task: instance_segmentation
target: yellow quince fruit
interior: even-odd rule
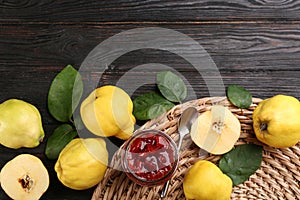
[[[0,104],[0,143],[5,146],[10,148],[17,149],[23,147],[32,148],[38,146],[43,139],[45,134],[43,129],[42,124],[41,116],[38,109],[33,105],[22,100],[16,99],[10,99]]]
[[[232,189],[233,184],[231,179],[220,170],[216,165],[209,161],[205,160],[200,160],[195,163],[188,171],[184,178],[183,185],[184,193],[187,200],[229,200],[231,195]]]
[[[266,144],[273,147],[280,148],[284,148],[294,146],[300,139],[300,102],[295,97],[284,95],[277,95],[270,98],[264,100],[258,104],[253,113],[253,125],[254,129],[257,139]]]
[[[136,120],[132,113],[133,109],[133,104],[131,99],[125,91],[118,87],[109,85],[110,86],[103,86],[94,90],[82,103],[80,109],[82,120],[87,129],[96,135],[106,137],[114,136],[120,139],[126,140],[133,134],[134,126]]]
[[[85,139],[77,138],[70,141],[61,152],[55,165],[55,170],[57,174],[58,179],[66,186],[72,189],[78,190],[82,190],[90,188],[94,186],[100,182],[103,178],[107,168],[108,162],[108,152],[106,148],[106,142],[101,138],[87,138]]]

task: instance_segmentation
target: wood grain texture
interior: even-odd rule
[[[276,92],[283,92],[299,96],[297,75],[300,71],[300,30],[298,24],[291,24],[281,23],[277,24],[269,23],[262,24],[250,23],[235,24],[179,25],[166,25],[162,27],[182,32],[197,41],[209,54],[218,68],[226,84],[237,83],[244,84],[251,91],[255,91],[254,95],[263,98],[272,95],[272,90],[265,91],[256,89],[259,85],[268,88],[277,87]],[[148,26],[118,25],[88,26],[82,25],[23,25],[19,28],[15,25],[3,25],[0,31],[0,80],[0,86],[4,92],[0,97],[1,101],[8,97],[19,96],[38,104],[41,108],[45,108],[44,100],[46,101],[48,87],[56,74],[67,64],[73,64],[78,70],[86,55],[97,45],[114,35],[128,29]],[[120,77],[129,70],[146,63],[159,63],[169,66],[186,75],[195,79],[201,79],[201,76],[191,75],[196,73],[192,66],[179,56],[159,50],[143,49],[136,51],[130,52],[120,57],[107,68],[102,84],[112,84],[116,82],[116,77]],[[99,69],[91,67],[87,78],[93,81],[98,77]],[[206,96],[204,81],[200,85],[195,84],[196,90],[199,96]],[[32,96],[24,91],[25,86],[34,90],[39,95]],[[293,90],[287,91],[283,83],[288,79],[293,80],[287,83]],[[130,77],[134,78],[137,74],[133,73]],[[186,50],[192,53],[191,48]],[[281,79],[282,83],[278,83]]]
[[[60,184],[53,169],[55,163],[44,157],[45,142],[59,123],[52,118],[48,111],[47,104],[48,91],[52,80],[67,64],[72,64],[75,68],[80,69],[81,63],[95,46],[118,33],[134,28],[151,27],[160,27],[175,30],[187,35],[199,43],[208,53],[216,64],[220,73],[225,87],[231,84],[237,84],[246,87],[255,97],[266,98],[278,93],[290,95],[300,98],[300,2],[296,0],[236,0],[230,1],[192,0],[188,1],[170,0],[163,1],[155,0],[133,0],[129,1],[121,0],[106,1],[89,0],[85,1],[81,0],[26,0],[20,1],[0,0],[0,102],[10,98],[20,98],[33,104],[40,110],[46,134],[45,140],[38,148],[13,150],[0,146],[0,168],[9,160],[21,153],[32,153],[42,159],[50,173],[50,188],[42,199],[53,200],[71,200],[91,199],[93,189],[82,191],[75,191],[67,188]],[[170,52],[152,49],[140,49],[121,56],[108,66],[103,74],[97,67],[91,67],[82,72],[86,87],[84,97],[90,92],[95,82],[99,85],[116,84],[124,76],[138,84],[142,83],[146,76],[152,76],[160,70],[157,69],[142,72],[130,71],[136,67],[149,63],[159,63],[173,68],[185,78],[189,84],[189,91],[194,91],[198,98],[209,96],[209,90],[201,74],[183,58]],[[149,91],[156,90],[155,83],[140,85],[137,90],[132,94],[132,98]],[[0,200],[9,199],[0,188]],[[193,53],[193,49],[188,48],[184,49]],[[96,82],[101,75],[100,83]],[[213,75],[208,79],[216,79]]]
[[[106,0],[102,1],[90,0],[68,0],[64,1],[52,0],[45,0],[41,1],[37,0],[10,1],[2,0],[0,6],[1,22],[9,23],[32,22],[100,22],[140,22],[144,21],[159,22],[200,21],[212,21],[253,20],[299,20],[300,12],[300,5],[298,0],[247,0],[243,1],[239,0],[227,1],[195,0],[191,1],[169,0],[165,1],[153,0],[134,0],[130,1],[120,0]]]
[[[255,70],[263,67],[264,70],[273,70],[282,69],[287,70],[294,69],[298,69],[300,58],[300,31],[299,24],[283,23],[259,23],[217,24],[196,25],[164,25],[159,27],[166,28],[180,32],[189,36],[196,41],[212,56],[220,70]],[[148,27],[152,25],[104,25],[98,26],[74,25],[70,26],[66,25],[40,25],[2,25],[0,32],[0,64],[8,66],[26,66],[30,65],[32,70],[37,72],[44,69],[45,65],[50,66],[55,70],[55,66],[66,64],[73,64],[79,66],[83,60],[94,47],[110,37],[123,31],[135,28]],[[122,60],[126,63],[128,58],[133,62],[138,62],[140,57],[132,58],[128,57]],[[154,60],[161,52],[153,52],[150,55]],[[36,69],[35,66],[41,66]]]

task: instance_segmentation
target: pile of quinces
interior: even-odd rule
[[[133,107],[132,101],[126,92],[119,88],[114,86],[103,86],[93,91],[82,103],[80,109],[82,120],[89,131],[100,137],[80,138],[74,138],[64,147],[60,153],[55,165],[55,169],[58,179],[67,187],[77,190],[82,190],[90,188],[94,186],[100,182],[104,176],[108,165],[108,153],[105,140],[102,137],[114,136],[121,139],[126,140],[132,135],[135,122],[134,116],[132,115]],[[11,99],[4,102],[0,105],[0,143],[9,148],[17,149],[22,147],[33,148],[38,146],[45,136],[42,124],[41,116],[37,108],[33,105],[27,102],[16,99]],[[2,169],[0,175],[0,180],[3,190],[13,199],[25,199],[32,200],[39,199],[49,186],[49,177],[48,172],[41,160],[37,157],[29,154],[21,154],[9,161]]]
[[[126,141],[133,133],[136,120],[133,114],[133,102],[125,91],[115,86],[102,86],[91,92],[80,105],[80,115],[84,125],[96,137],[84,138],[73,138],[60,152],[55,165],[57,176],[61,183],[70,188],[77,190],[83,190],[97,185],[104,178],[108,163],[108,153],[105,138],[113,136]],[[261,102],[255,109],[253,115],[253,126],[257,139],[270,146],[280,148],[292,147],[300,140],[300,103],[295,97],[281,95],[277,95]],[[17,149],[23,147],[31,148],[36,147],[43,141],[44,133],[41,116],[37,108],[31,104],[17,99],[11,99],[0,104],[0,143],[9,148]],[[236,116],[226,107],[219,105],[214,105],[207,111],[201,114],[192,125],[191,132],[192,139],[196,145],[210,153],[219,155],[230,151],[234,146],[240,135],[241,129],[240,123]],[[49,185],[49,176],[47,170],[42,162],[38,157],[28,154],[21,154],[9,161],[2,169],[0,175],[1,188],[13,199],[39,199],[47,189]],[[187,199],[229,199],[232,191],[232,180],[219,169],[216,165],[209,161],[202,160],[194,164],[185,175],[183,185],[184,193]]]

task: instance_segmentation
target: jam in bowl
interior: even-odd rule
[[[175,172],[177,168],[178,164],[178,153],[176,145],[174,141],[168,135],[161,131],[152,129],[141,131],[135,134],[128,140],[127,140],[123,146],[122,159],[122,165],[123,169],[129,178],[136,183],[140,185],[149,186],[154,186],[162,184],[169,180]]]

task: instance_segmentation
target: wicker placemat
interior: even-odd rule
[[[228,101],[226,97],[213,97],[194,100],[176,106],[165,114],[144,124],[139,130],[151,128],[162,130],[169,134],[176,142],[178,140],[177,123],[182,111],[189,106],[195,106],[200,113],[210,109],[211,105],[215,103],[221,104],[226,106],[237,116],[240,121],[242,129],[241,135],[236,145],[247,143],[252,143],[262,145],[264,149],[263,154],[263,161],[261,167],[244,183],[234,187],[231,195],[232,199],[286,199],[291,200],[300,199],[300,143],[291,148],[279,149],[274,148],[261,144],[255,137],[252,126],[252,114],[254,109],[261,100],[253,97],[253,103],[249,109],[240,109],[235,107]],[[95,200],[103,199],[108,200],[114,199],[115,200],[150,200],[161,199],[159,197],[162,186],[152,187],[143,187],[133,183],[127,177],[122,171],[116,170],[121,168],[120,160],[120,156],[117,151],[112,160],[111,166],[107,171],[104,179],[99,184],[95,190],[92,199]],[[221,156],[210,155],[203,153],[194,143],[183,145],[189,147],[181,151],[181,156],[178,169],[171,181],[166,199],[174,200],[185,199],[182,184],[184,176],[191,165],[200,159],[207,159],[217,164]],[[190,142],[190,139],[186,139],[185,142]]]

